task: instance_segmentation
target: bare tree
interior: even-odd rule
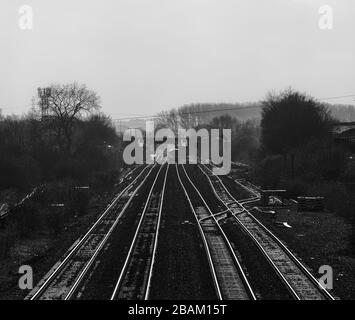
[[[191,111],[188,107],[184,106],[178,109],[178,114],[180,119],[180,123],[181,127],[185,129],[189,129],[193,128],[197,126],[198,122],[196,115],[192,112]]]
[[[174,109],[173,109],[169,111],[164,111],[159,113],[156,128],[157,130],[161,128],[167,128],[171,129],[177,135],[180,123],[178,112]]]
[[[84,85],[80,85],[76,83],[61,85],[57,84],[51,86],[50,95],[48,99],[48,105],[49,123],[54,126],[56,133],[56,139],[59,146],[63,151],[69,154],[71,153],[72,146],[73,130],[76,121],[86,114],[92,113],[100,108],[100,99],[96,93],[90,90]]]

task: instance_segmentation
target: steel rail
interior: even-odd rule
[[[185,169],[184,165],[182,165],[183,170],[187,178],[191,185],[195,190],[198,194],[204,204],[205,208],[207,209],[210,214],[210,216],[215,222],[215,223],[223,237],[224,240],[227,245],[227,246],[235,264],[239,275],[244,286],[244,288],[247,294],[252,300],[256,300],[256,297],[243,270],[241,265],[237,257],[229,240],[220,225],[219,220],[216,219],[210,208],[206,202],[204,198],[194,183],[193,183]]]
[[[249,215],[267,234],[273,238],[273,239],[291,258],[313,283],[313,284],[319,288],[321,292],[325,297],[326,299],[331,300],[335,300],[335,299],[323,286],[309,271],[299,260],[281,240],[271,231],[263,224],[249,211],[242,205],[243,208]],[[250,193],[255,194],[255,192],[251,189],[246,186],[244,186],[247,191],[248,189]],[[233,197],[229,192],[228,190],[222,182],[222,184],[229,195]],[[253,201],[249,201],[244,203],[245,204]]]
[[[68,294],[66,295],[65,300],[67,300],[71,299],[77,289],[85,276],[94,262],[97,256],[100,252],[106,243],[116,226],[119,221],[119,220],[130,204],[132,200],[136,193],[135,191],[122,209],[121,212],[114,223],[109,230],[100,244],[97,248],[87,264],[75,282]],[[136,191],[138,191],[140,187],[144,183],[151,172],[153,168],[153,166],[151,169]],[[134,171],[137,167],[131,171],[127,174],[130,174],[134,172]]]
[[[229,207],[230,203],[226,203],[220,196],[217,192],[217,191],[210,178],[200,167],[201,172],[206,176],[213,191],[215,195],[219,200],[227,209],[232,215],[236,220],[239,226],[245,231],[248,236],[252,238],[252,239],[268,262],[277,274],[286,287],[293,297],[297,300],[301,300],[290,284],[289,284],[284,276],[274,263],[270,257],[267,254],[265,250],[250,231],[237,219],[236,214],[233,213]],[[238,212],[239,214],[246,211],[244,210],[246,209],[241,209],[243,210]],[[232,204],[238,204],[238,202],[233,200]],[[205,167],[209,170],[207,166]],[[232,197],[230,194],[229,195]]]
[[[79,250],[95,229],[101,222],[116,204],[118,201],[127,190],[134,185],[134,184],[139,178],[146,171],[150,168],[149,172],[135,190],[118,216],[113,226],[117,226],[116,225],[137,192],[142,186],[153,169],[153,167],[147,166],[140,172],[134,180],[119,193],[98,219],[91,227],[86,233],[70,251],[64,259],[44,282],[30,299],[31,300],[38,300],[42,296],[45,291],[70,261],[74,254]],[[79,276],[80,280],[83,278],[83,274],[87,272],[88,268],[85,268]],[[101,244],[95,252],[94,255],[97,256],[99,250],[102,248],[103,244]],[[69,294],[65,297],[69,299],[74,291],[70,290]],[[74,284],[75,288],[79,283],[77,280]],[[109,233],[111,233],[114,228],[110,228]],[[93,260],[89,260],[90,265],[92,264]],[[106,242],[107,236],[102,240]]]
[[[150,263],[150,267],[147,285],[146,287],[145,300],[149,299],[151,284],[152,277],[153,273],[157,248],[159,238],[159,234],[161,219],[162,212],[164,200],[166,185],[167,177],[170,165],[168,164],[164,179],[164,181],[161,198],[160,201],[158,217],[157,230],[155,235],[153,251],[151,265]]]
[[[181,186],[182,187],[187,200],[194,215],[198,226],[199,230],[203,243],[207,256],[208,261],[213,280],[213,282],[217,295],[218,299],[221,300],[223,299],[221,291],[216,274],[214,263],[213,263],[208,243],[207,242],[206,237],[204,233],[200,223],[200,219],[198,217],[195,209],[190,198],[186,189],[181,179],[180,175],[178,171],[178,166],[176,163],[176,170],[177,176]]]
[[[266,227],[253,215],[250,212],[244,205],[237,201],[224,184],[222,180],[216,175],[206,166],[204,166],[208,171],[218,179],[221,185],[229,197],[238,204],[243,209],[242,212],[246,212],[267,234],[277,243],[286,254],[296,265],[299,269],[313,284],[322,295],[328,300],[335,300],[334,298],[322,285],[295,256],[282,242],[280,239],[279,239]],[[290,291],[296,299],[301,300],[301,297],[297,294],[290,283],[286,279],[282,273],[277,267],[272,260],[263,247],[255,237],[233,212],[231,212],[236,220],[253,240],[261,250],[263,254],[269,258],[268,261],[272,263],[273,268],[275,268],[280,271],[278,274],[282,274],[281,280],[288,282],[288,287],[292,287]],[[200,167],[200,170],[206,175],[209,180],[212,187],[215,190],[210,178]],[[245,186],[244,185],[244,189],[249,189],[250,194],[255,194],[252,190]],[[222,199],[219,197],[222,202],[223,203]]]
[[[285,244],[284,245],[280,239],[279,239],[264,225],[251,213],[249,211],[249,214],[252,218],[268,235],[272,237],[275,242],[284,250],[305,274],[321,292],[325,297],[328,300],[335,300],[335,299],[324,287],[309,271],[299,260],[290,250]]]
[[[144,208],[141,215],[135,234],[132,241],[123,266],[120,273],[119,277],[113,292],[111,296],[110,300],[116,300],[119,294],[121,287],[122,282],[124,279],[129,264],[132,257],[133,251],[136,244],[139,233],[141,229],[142,223],[146,215],[146,214],[150,200],[152,196],[157,181],[161,171],[163,167],[163,165],[161,165],[157,174],[153,182],[152,186],[146,199]],[[166,179],[164,181],[163,188],[164,188],[166,181]],[[159,210],[160,212],[160,207]],[[166,178],[166,174],[165,177]]]

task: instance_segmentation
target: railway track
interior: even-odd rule
[[[255,300],[256,298],[254,293],[250,286],[248,281],[230,243],[221,227],[215,214],[213,214],[203,197],[189,177],[183,165],[181,165],[180,175],[178,165],[175,166],[179,181],[183,189],[187,199],[194,214],[203,240],[209,263],[218,299],[231,300]]]
[[[258,220],[250,213],[244,205],[257,199],[257,195],[254,190],[250,190],[251,198],[238,201],[233,197],[224,184],[220,177],[216,176],[206,165],[199,165],[201,171],[205,174],[209,181],[212,189],[217,197],[225,206],[237,222],[246,233],[255,243],[278,275],[295,300],[335,300],[321,285],[306,268],[279,239]],[[243,185],[243,188],[249,188]]]
[[[195,217],[187,200],[176,173],[175,166],[171,165],[169,168],[162,212],[158,243],[153,275],[152,276],[149,299],[154,300],[216,300],[217,298],[208,261],[199,229],[195,221]]]
[[[69,252],[62,261],[55,266],[49,276],[32,292],[25,298],[32,300],[52,299],[61,300],[66,300],[71,299],[76,289],[86,276],[88,271],[95,261],[96,257],[104,246],[112,232],[127,208],[154,168],[156,166],[145,166],[135,178],[131,170],[121,182],[124,184],[124,188],[115,198],[95,223],[81,239],[70,248]]]
[[[127,256],[111,298],[111,300],[123,299],[132,300],[132,299],[145,300],[149,299],[151,281],[155,259],[160,223],[162,209],[163,205],[166,182],[169,165],[162,165],[160,168],[151,188],[141,216]]]

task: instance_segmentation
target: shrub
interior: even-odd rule
[[[344,149],[340,146],[335,144],[332,140],[323,138],[324,139],[313,139],[297,150],[295,163],[297,176],[301,176],[311,183],[316,180],[335,180],[345,171],[345,161],[346,157]]]
[[[89,171],[84,160],[79,160],[71,158],[71,159],[62,160],[57,163],[54,168],[55,176],[59,179],[67,178],[71,179],[80,180],[84,178],[88,173]]]
[[[294,180],[286,179],[281,181],[280,182],[280,188],[286,190],[286,197],[295,199],[299,196],[304,196],[307,192],[307,190],[308,184],[303,181],[299,179]]]
[[[354,257],[355,255],[355,214],[352,219],[352,230],[350,242],[352,250],[352,253]]]
[[[15,157],[9,156],[0,158],[0,189],[11,188],[17,188],[23,190],[29,188],[32,184],[36,184],[39,180],[40,172],[38,165],[31,156],[23,155],[18,155]]]
[[[284,171],[285,166],[285,162],[284,157],[278,155],[276,156],[268,156],[263,159],[258,166],[255,173],[257,178],[264,187],[269,187],[274,188],[278,186],[281,178]]]
[[[66,213],[64,208],[62,207],[51,207],[47,208],[42,211],[43,215],[45,218],[46,226],[50,232],[54,235],[56,235],[62,231],[64,226]]]
[[[352,161],[348,163],[345,171],[342,177],[343,180],[349,182],[354,182],[355,180],[355,161]]]
[[[34,202],[30,200],[25,202],[20,206],[13,209],[11,213],[11,219],[14,223],[16,227],[18,234],[23,237],[32,237],[33,233],[37,231],[42,227],[38,204],[34,203]]]
[[[119,171],[117,170],[111,170],[106,172],[102,171],[97,172],[93,173],[91,178],[90,181],[90,185],[95,189],[99,189],[107,188],[107,186],[113,186],[117,180],[119,175]]]
[[[14,243],[16,238],[15,229],[11,226],[6,226],[2,229],[0,229],[0,258],[5,258],[9,256],[10,250]]]
[[[76,213],[80,215],[85,215],[87,212],[90,200],[90,195],[89,190],[82,190],[78,189],[80,190],[75,190],[71,198],[71,200],[68,204],[67,212]]]
[[[354,211],[351,196],[344,185],[338,183],[332,182],[322,183],[316,184],[309,188],[308,195],[313,196],[321,196],[325,197],[325,201],[327,209],[334,212],[338,215],[350,219],[352,219],[354,215]]]

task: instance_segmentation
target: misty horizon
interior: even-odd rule
[[[270,90],[280,91],[290,87],[313,96],[318,99],[355,94],[354,86],[355,46],[347,34],[355,28],[355,23],[350,14],[355,10],[355,3],[328,1],[334,12],[334,29],[322,30],[319,26],[321,1],[273,0],[266,3],[258,1],[192,1],[105,1],[104,5],[98,1],[53,2],[29,0],[25,3],[33,8],[33,29],[22,31],[19,27],[21,1],[4,1],[0,19],[0,39],[5,49],[0,52],[1,69],[4,75],[0,81],[0,106],[3,114],[21,114],[27,112],[38,87],[44,87],[56,83],[83,83],[98,93],[102,100],[103,112],[115,118],[150,114],[192,103],[233,103],[239,101],[261,101]],[[354,97],[345,97],[329,101],[338,104],[354,104]]]

